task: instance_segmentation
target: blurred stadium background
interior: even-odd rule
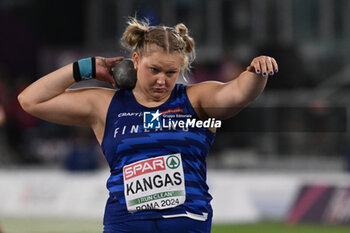
[[[17,101],[17,94],[29,84],[45,74],[77,59],[90,56],[131,56],[120,46],[119,39],[124,29],[127,16],[148,17],[153,24],[175,25],[181,21],[188,26],[197,46],[197,58],[189,78],[191,83],[209,80],[227,81],[238,75],[256,55],[267,55],[275,57],[279,64],[279,74],[270,78],[264,93],[252,104],[237,116],[224,122],[208,158],[208,180],[214,199],[214,232],[345,232],[350,230],[350,138],[348,122],[349,118],[350,56],[350,1],[344,0],[151,0],[99,0],[50,1],[40,0],[1,0],[0,6],[0,222],[6,233],[75,232],[101,232],[102,219],[107,193],[105,186],[109,171],[100,150],[90,130],[84,128],[60,126],[36,119],[23,112]]]

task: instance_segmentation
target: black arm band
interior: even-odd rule
[[[92,60],[91,59],[92,63],[92,77],[95,78],[96,78],[96,58],[94,57],[91,58]]]
[[[82,80],[79,67],[78,61],[77,61],[73,63],[73,76],[75,81],[78,82]]]

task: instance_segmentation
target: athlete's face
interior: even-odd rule
[[[163,51],[160,47],[154,45],[149,48],[146,54],[141,57],[136,51],[133,55],[134,63],[137,70],[137,81],[135,89],[140,90],[147,97],[153,99],[151,100],[159,101],[163,100],[169,97],[176,83],[181,67],[183,61],[183,57],[179,52],[167,53]]]

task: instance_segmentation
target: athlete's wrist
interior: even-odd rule
[[[86,80],[94,78],[96,78],[96,61],[95,57],[88,57],[90,58],[81,59],[73,63],[73,76],[75,81],[78,82],[83,81],[81,80]]]

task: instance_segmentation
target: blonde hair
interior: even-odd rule
[[[173,27],[159,26],[150,26],[148,19],[139,21],[135,18],[129,18],[128,25],[123,34],[121,41],[124,46],[129,49],[138,53],[141,57],[147,53],[148,45],[154,44],[158,46],[168,53],[176,52],[180,52],[183,57],[183,63],[181,68],[181,72],[184,77],[185,70],[189,71],[191,64],[195,58],[195,44],[193,39],[189,36],[187,27],[181,23]]]

